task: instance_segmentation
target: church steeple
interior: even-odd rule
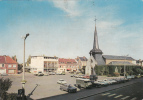
[[[96,27],[96,18],[95,20],[95,25],[94,38],[93,49],[96,50],[94,49],[99,49],[98,40]]]
[[[97,54],[102,54],[102,52],[99,48],[98,39],[96,27],[96,18],[95,21],[95,26],[94,37],[93,48],[90,52],[90,56],[92,53],[92,55]]]

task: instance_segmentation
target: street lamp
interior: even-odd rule
[[[23,66],[23,75],[21,83],[22,83],[23,94],[22,95],[22,100],[24,100],[25,92],[24,86],[26,82],[25,77],[25,42],[26,38],[30,35],[29,34],[28,32],[24,38],[24,53]]]
[[[124,67],[124,79],[125,77],[126,70],[125,69],[126,67],[125,62],[127,57],[129,56],[127,55],[125,55]]]

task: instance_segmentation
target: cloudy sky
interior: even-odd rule
[[[14,1],[6,0],[0,0],[0,55],[7,55],[11,56],[16,55],[19,63],[22,63],[23,59],[23,41],[22,36],[26,36],[24,35],[28,33],[31,35],[26,39],[26,60],[29,55],[35,56],[42,55],[51,56],[55,56],[67,58],[75,58],[78,56],[85,56],[89,59],[89,52],[93,47],[93,40],[95,24],[95,15],[97,20],[96,23],[97,30],[99,43],[99,47],[105,55],[126,55],[128,54],[135,59],[143,59],[143,43],[142,45],[143,37],[143,0],[24,0],[12,0]]]

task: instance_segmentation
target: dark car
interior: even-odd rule
[[[63,84],[60,86],[60,90],[66,91],[70,93],[73,92],[77,92],[77,88],[76,88],[69,84]]]

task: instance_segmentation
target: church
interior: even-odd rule
[[[90,52],[89,51],[90,57],[88,60],[85,72],[86,75],[96,74],[95,73],[93,70],[96,64],[97,65],[134,65],[136,64],[136,60],[131,57],[127,56],[123,56],[109,55],[103,55],[102,49],[101,51],[99,48],[98,39],[96,27],[96,23],[95,26],[94,37],[93,48]]]

